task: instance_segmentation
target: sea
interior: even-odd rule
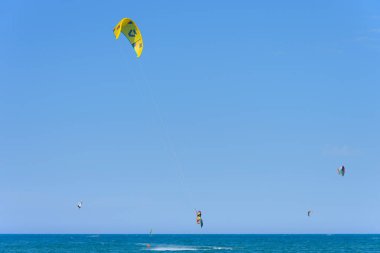
[[[74,235],[0,235],[0,252],[6,252],[13,253],[18,252],[41,253],[67,253],[71,252],[78,253],[97,252],[101,253],[136,252],[205,252],[209,253],[216,252],[220,253],[227,252],[239,252],[272,253],[289,252],[296,253],[310,252],[317,253],[338,253],[361,252],[365,253],[380,252],[380,235],[107,235],[102,234]]]

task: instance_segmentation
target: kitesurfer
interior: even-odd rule
[[[337,169],[338,175],[344,176],[345,174],[345,168],[343,165]]]
[[[203,221],[201,215],[202,217],[202,215],[201,211],[196,211],[196,217],[197,215],[196,220],[197,224],[200,224],[201,228],[203,227]]]

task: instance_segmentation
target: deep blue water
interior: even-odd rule
[[[0,235],[0,252],[29,252],[33,253],[74,252],[80,253],[87,252],[146,252],[151,251],[182,252],[186,251],[195,252],[216,252],[220,253],[225,252],[256,252],[260,253],[269,252],[337,252],[341,253],[352,252],[380,252],[380,235],[151,235],[153,236],[145,235]]]

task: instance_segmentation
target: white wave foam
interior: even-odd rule
[[[200,250],[204,251],[207,250],[232,250],[232,248],[230,247],[209,246],[193,246],[175,245],[160,245],[149,248],[146,248],[146,250],[153,251],[195,251]]]
[[[195,247],[178,246],[168,246],[164,247],[160,246],[162,247],[154,247],[149,249],[149,250],[154,251],[195,251],[200,249]]]
[[[232,250],[232,248],[230,247],[219,247],[213,246],[215,247],[210,247],[214,250]]]

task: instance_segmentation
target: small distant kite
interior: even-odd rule
[[[136,53],[136,54],[139,58],[142,53],[144,47],[143,43],[143,39],[141,33],[139,29],[134,21],[128,18],[124,18],[114,27],[113,32],[117,40],[121,34],[119,33],[123,33],[130,43]]]
[[[337,170],[338,175],[344,176],[346,172],[346,170],[344,166],[342,166],[344,165],[340,166]]]
[[[82,208],[83,201],[81,201],[77,203],[77,208],[80,209]]]
[[[307,213],[308,217],[310,217],[312,212],[310,209]]]
[[[201,216],[202,216],[202,215],[201,211],[196,211],[196,219],[197,225],[198,223],[201,227],[202,229],[203,225],[203,220]]]

